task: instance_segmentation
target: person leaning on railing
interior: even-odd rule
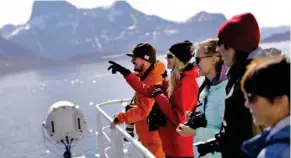
[[[254,123],[270,127],[259,135],[243,143],[242,150],[251,158],[269,158],[273,157],[280,158],[290,158],[290,62],[285,57],[279,56],[277,57],[271,57],[259,58],[251,63],[242,79],[241,84],[242,90],[246,99],[245,105],[249,110],[252,115]]]
[[[158,113],[157,107],[153,98],[142,95],[136,92],[131,107],[125,112],[121,112],[117,114],[114,118],[112,125],[125,123],[128,124],[134,123],[136,128],[136,132],[141,143],[158,158],[164,158],[165,154],[163,150],[163,147],[158,130],[157,126],[150,126],[153,124],[148,124],[148,119],[153,113]],[[148,43],[139,43],[133,50],[133,52],[127,55],[131,57],[131,61],[134,66],[134,70],[138,73],[131,73],[135,76],[140,79],[145,83],[150,85],[155,84],[162,82],[163,78],[161,74],[165,72],[165,66],[163,63],[156,60],[156,51],[154,47]],[[125,69],[120,69],[120,67],[114,66],[114,62],[111,61],[112,65],[108,68],[114,75],[117,71],[125,76],[129,75],[132,71]]]
[[[124,77],[129,84],[136,92],[141,94],[145,96],[154,98],[158,104],[166,118],[166,125],[159,128],[159,133],[162,141],[163,149],[165,153],[168,158],[194,158],[193,145],[193,137],[184,137],[180,135],[175,131],[179,123],[184,123],[186,120],[186,112],[192,110],[197,104],[197,98],[199,86],[196,80],[198,76],[197,68],[194,67],[193,63],[189,63],[194,53],[193,44],[189,41],[185,41],[174,44],[170,47],[167,56],[167,60],[168,68],[172,70],[171,72],[169,86],[167,89],[165,85],[152,85],[145,83],[141,82],[139,78],[132,73]],[[115,71],[123,71],[127,69],[116,63],[112,63]],[[158,123],[159,119],[156,120]],[[149,117],[149,121],[151,120]]]

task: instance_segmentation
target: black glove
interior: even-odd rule
[[[166,69],[165,71],[162,75],[163,78],[166,78],[168,76],[167,71]]]
[[[218,147],[219,149],[218,144],[216,140],[211,140],[211,141],[200,143],[202,144],[197,145],[197,150],[199,153],[199,157],[205,156],[206,154],[210,153],[214,154],[214,152],[219,152]]]
[[[114,115],[113,123],[116,124],[119,122],[119,119],[115,116]]]
[[[130,105],[126,105],[125,108],[125,112],[126,112],[134,107],[133,105],[129,104]]]
[[[155,89],[154,89],[151,95],[152,98],[153,96],[153,98],[157,96],[159,94],[163,93],[162,89],[161,88],[157,88]]]
[[[121,73],[124,77],[128,76],[131,72],[130,70],[125,68],[126,67],[122,67],[122,66],[118,64],[113,61],[110,61],[108,62],[112,65],[108,67],[109,72],[111,70],[112,70],[112,74],[116,74],[116,72],[117,72]]]

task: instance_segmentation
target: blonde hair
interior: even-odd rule
[[[174,90],[176,86],[176,85],[180,79],[181,78],[180,74],[181,70],[185,68],[186,65],[176,57],[174,57],[174,67],[172,71],[171,72],[170,79],[170,83],[168,89],[168,95],[169,97],[172,96]]]
[[[202,48],[203,48],[203,49],[205,53],[205,54],[210,55],[218,53],[220,53],[216,51],[217,44],[218,40],[217,39],[209,38],[211,39],[207,39],[198,43],[197,46],[197,47]]]
[[[198,43],[196,47],[198,48],[202,48],[204,50],[204,54],[207,55],[213,55],[218,54],[219,57],[220,55],[221,54],[217,51],[216,50],[218,40],[213,38],[208,38],[210,39],[207,39]],[[224,62],[221,57],[215,64],[215,68],[216,72],[219,72],[221,70],[221,66],[225,63]]]

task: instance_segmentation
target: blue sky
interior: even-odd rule
[[[169,20],[178,21],[184,21],[198,12],[202,10],[215,13],[224,13],[228,19],[229,18],[236,14],[248,11],[252,12],[256,17],[260,26],[267,26],[290,25],[289,9],[290,7],[286,0],[216,0],[127,0],[133,7],[147,14],[153,14]],[[25,23],[28,19],[31,13],[32,5],[34,0],[0,0],[0,27],[6,24],[21,24]],[[93,8],[101,6],[107,6],[112,4],[115,0],[67,0],[71,3],[79,8]]]

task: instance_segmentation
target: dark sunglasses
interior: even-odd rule
[[[202,60],[200,59],[206,58],[213,57],[211,56],[221,57],[221,55],[207,55],[209,56],[199,57],[195,57],[195,60],[196,64],[200,64],[198,63]]]
[[[224,43],[220,40],[218,40],[217,43],[218,46],[220,46]]]
[[[255,103],[258,95],[250,93],[248,93],[247,96],[248,102],[251,103]]]
[[[170,59],[174,58],[174,56],[175,55],[171,54],[168,53],[166,57]]]
[[[208,55],[210,56],[199,57],[195,57],[195,60],[197,64],[200,64],[198,63],[202,60],[200,59],[212,57],[214,55]]]

